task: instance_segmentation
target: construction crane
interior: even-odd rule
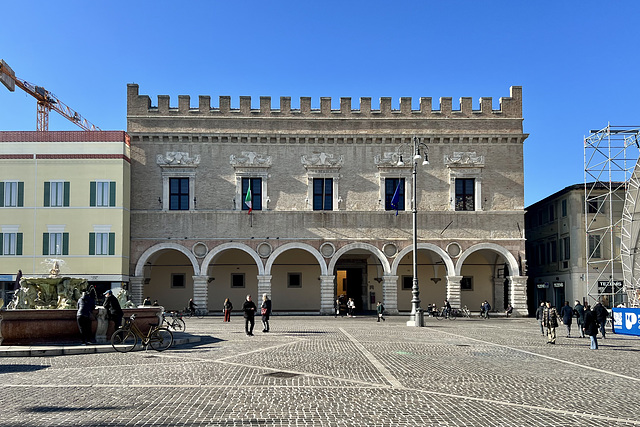
[[[11,92],[15,91],[15,86],[17,86],[32,96],[37,99],[37,131],[48,131],[49,111],[54,110],[67,119],[83,129],[89,131],[99,131],[99,128],[84,118],[77,112],[69,107],[60,100],[52,93],[41,87],[28,82],[15,76],[14,71],[8,66],[4,60],[0,59],[0,82],[6,86]]]

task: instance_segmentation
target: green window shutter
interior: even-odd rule
[[[68,207],[69,206],[70,196],[70,182],[65,181],[63,185],[64,190],[63,199],[63,205],[64,207]]]
[[[116,183],[117,182],[113,181],[109,183],[109,206],[111,207],[115,207],[116,203]]]
[[[3,235],[4,234],[0,233],[0,255],[3,255]]]
[[[1,182],[0,180],[0,207],[3,207],[4,205],[4,182]]]
[[[94,181],[90,182],[90,205],[91,207],[95,207],[96,205],[96,183],[97,182]]]
[[[19,207],[23,207],[24,205],[24,182],[18,182],[18,192],[17,197],[18,195],[17,206]]]
[[[68,233],[63,233],[63,242],[62,255],[69,255],[69,233],[67,232]]]
[[[95,255],[95,233],[89,233],[89,255]]]
[[[50,207],[50,182],[44,182],[44,207]]]
[[[22,255],[23,241],[23,233],[17,233],[16,240],[16,255]]]
[[[43,233],[43,255],[49,255],[49,233]]]
[[[108,250],[109,255],[115,255],[115,233],[109,233],[109,239],[108,246],[109,246]]]

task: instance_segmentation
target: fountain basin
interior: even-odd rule
[[[0,311],[0,345],[18,345],[80,343],[81,340],[76,318],[77,310],[61,309],[16,309]],[[123,309],[124,314],[123,320],[136,313],[136,325],[145,333],[149,330],[150,324],[157,325],[162,321],[163,307],[154,307]],[[94,312],[94,319],[92,323],[92,329],[97,343],[108,343],[114,330],[113,322],[107,323],[106,316],[106,310],[102,307],[98,307]]]

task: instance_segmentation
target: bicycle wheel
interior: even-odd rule
[[[207,313],[208,312],[204,309],[198,309],[197,311],[196,309],[196,314],[197,318],[202,319]]]
[[[135,334],[131,331],[126,329],[117,329],[113,334],[111,338],[111,343],[114,349],[119,352],[128,352],[132,350],[136,346],[137,342],[137,338]]]
[[[165,350],[170,347],[173,343],[173,335],[169,329],[165,328],[156,328],[151,334],[149,338],[149,344],[154,350],[161,351]]]
[[[173,322],[172,321],[171,328],[174,330],[180,332],[184,332],[186,329],[186,325],[183,319],[176,318]]]
[[[444,319],[444,315],[440,312],[436,312],[435,314],[434,312],[434,316],[437,320],[441,320]]]
[[[451,310],[451,311],[448,316],[449,320],[455,320],[458,315],[458,314],[457,310]]]

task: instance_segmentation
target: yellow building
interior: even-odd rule
[[[1,297],[6,301],[11,295],[18,270],[26,277],[46,277],[49,273],[49,260],[58,259],[62,276],[85,278],[99,290],[116,287],[128,281],[130,234],[130,151],[129,136],[123,131],[26,131],[22,132],[0,132],[0,271]]]

